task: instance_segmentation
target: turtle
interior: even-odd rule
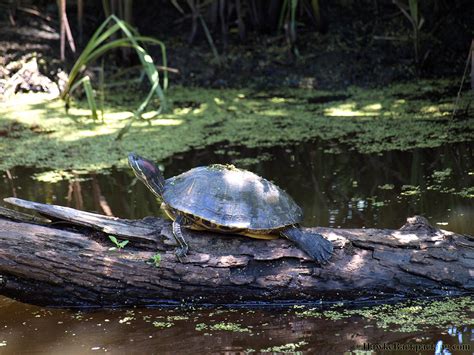
[[[284,236],[293,242],[319,264],[325,264],[333,253],[333,244],[318,233],[304,231],[299,227],[303,217],[302,210],[286,192],[271,182],[249,171],[237,168],[232,165],[213,164],[213,165],[196,167],[181,174],[165,180],[161,171],[153,162],[131,152],[128,157],[129,164],[138,179],[142,181],[162,203],[161,208],[172,221],[172,232],[179,246],[175,252],[180,262],[187,254],[188,246],[184,238],[182,228],[212,231],[227,234],[236,234],[261,239],[272,239]]]

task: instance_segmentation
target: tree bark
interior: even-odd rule
[[[432,228],[422,216],[411,217],[403,227],[397,230],[379,229],[304,228],[319,233],[333,242],[335,253],[326,265],[319,266],[286,239],[258,240],[239,236],[183,230],[190,247],[188,256],[180,263],[174,255],[175,243],[169,221],[154,217],[148,217],[142,220],[128,220],[94,214],[65,207],[37,203],[9,197],[6,202],[38,213],[48,219],[36,217],[0,208],[0,293],[26,302],[54,306],[110,306],[179,304],[183,302],[213,304],[266,303],[272,304],[335,301],[361,301],[407,297],[472,294],[474,287],[474,237]],[[108,235],[130,241],[122,250],[113,250]],[[161,256],[160,264],[156,265],[148,260],[158,252]]]

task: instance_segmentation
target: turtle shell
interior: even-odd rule
[[[163,199],[165,203],[174,209],[212,222],[222,226],[252,230],[270,230],[280,228],[300,222],[302,218],[302,210],[287,193],[271,182],[253,173],[227,165],[213,165],[204,167],[197,167],[165,181]]]

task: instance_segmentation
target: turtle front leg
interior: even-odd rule
[[[188,251],[188,246],[185,240],[181,230],[181,226],[185,223],[185,219],[182,215],[178,215],[176,219],[173,221],[172,226],[173,234],[176,240],[179,245],[180,246],[176,249],[175,254],[180,262],[182,262],[182,257],[185,257]]]

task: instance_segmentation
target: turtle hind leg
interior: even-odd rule
[[[295,243],[298,247],[304,251],[312,258],[320,264],[323,264],[327,262],[331,256],[333,252],[333,247],[332,243],[321,235],[317,233],[311,232],[304,232],[300,229],[295,226],[290,227],[285,229],[281,232],[282,235],[290,240]]]
[[[176,219],[173,221],[172,226],[173,234],[179,246],[178,247],[175,252],[176,255],[179,261],[182,262],[182,257],[185,257],[188,251],[188,246],[186,242],[182,233],[181,228],[182,224],[185,222],[185,218],[181,215],[178,215]]]

